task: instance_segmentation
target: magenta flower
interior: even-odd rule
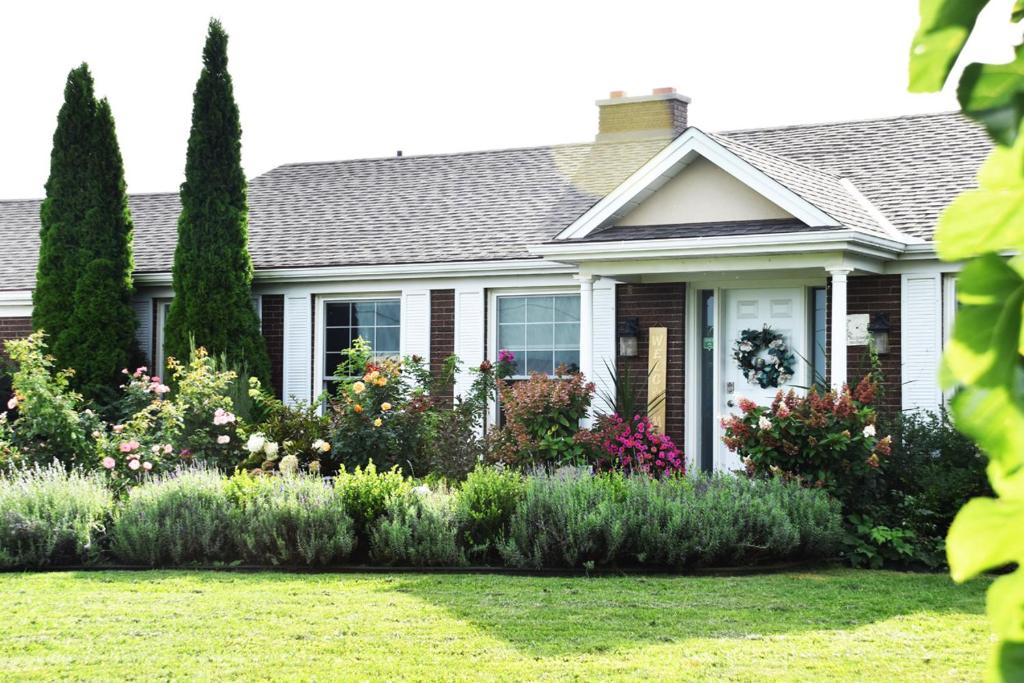
[[[515,354],[509,350],[505,349],[500,349],[498,355],[498,361],[511,363],[515,361]]]

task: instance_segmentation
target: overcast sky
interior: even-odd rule
[[[51,2],[39,1],[0,4],[0,198],[41,197],[47,173],[52,134],[67,72],[81,61],[90,63],[99,95],[109,97],[115,116],[130,192],[175,191],[181,181],[194,90],[208,18],[220,17],[230,36],[229,57],[242,119],[244,166],[250,178],[286,162],[394,155],[460,151],[588,140],[596,133],[596,101],[615,89],[643,95],[655,87],[672,86],[692,98],[690,123],[709,131],[954,109],[953,95],[913,96],[905,93],[907,50],[917,20],[914,0],[778,0],[578,2],[326,2]],[[971,56],[1008,59],[1010,53],[975,50]],[[1000,17],[988,33],[998,35],[1010,28]],[[1006,16],[1009,0],[1000,0],[991,11]]]

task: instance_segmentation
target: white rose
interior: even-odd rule
[[[266,440],[264,436],[260,433],[255,433],[250,436],[246,444],[246,449],[251,453],[256,453],[263,450]]]

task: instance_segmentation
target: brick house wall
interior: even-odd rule
[[[3,342],[12,339],[22,338],[27,336],[32,333],[31,317],[13,317],[9,318],[0,318],[0,353],[3,353]]]
[[[901,276],[897,275],[867,275],[848,278],[847,306],[849,314],[869,314],[884,313],[888,314],[891,329],[889,333],[889,353],[878,356],[884,377],[882,399],[878,405],[881,411],[890,414],[898,413],[902,407],[901,349]],[[856,384],[871,369],[867,346],[848,346],[847,357],[848,371],[847,375],[849,383]],[[831,280],[829,278],[827,300],[828,309],[827,326],[826,363],[831,353]]]
[[[651,327],[666,327],[668,334],[668,362],[666,382],[666,433],[679,445],[683,444],[684,428],[684,401],[685,305],[686,287],[685,283],[665,284],[619,284],[616,289],[616,322],[618,326],[625,318],[639,318],[638,355],[633,358],[617,357],[617,371],[620,377],[628,370],[638,394],[638,400],[642,403],[647,401],[648,353],[649,336],[647,330]]]
[[[441,373],[444,359],[454,353],[455,303],[455,289],[437,289],[430,291],[430,367],[431,373],[437,376]],[[450,401],[453,397],[452,391],[448,391],[445,397]]]
[[[262,334],[265,340],[270,362],[270,377],[274,395],[278,398],[282,398],[283,386],[284,297],[279,294],[262,295],[261,302],[262,321],[261,319]]]

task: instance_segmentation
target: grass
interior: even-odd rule
[[[147,680],[181,679],[490,681],[495,680],[967,680],[979,678],[991,639],[983,612],[985,580],[955,587],[945,575],[837,570],[742,577],[535,578],[487,575],[226,573],[194,571],[39,573],[0,575],[0,607],[4,632],[0,642],[0,679]]]

